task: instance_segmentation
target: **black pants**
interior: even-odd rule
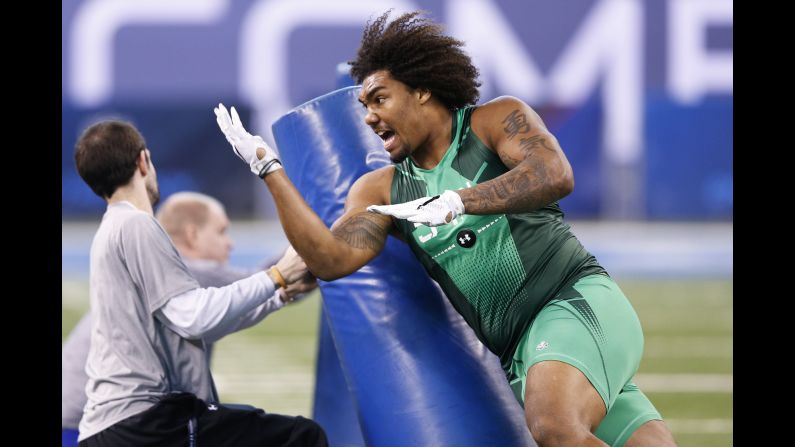
[[[171,394],[148,410],[125,419],[98,433],[80,442],[78,447],[169,446],[206,447],[227,446],[283,446],[287,447],[310,446],[326,447],[328,444],[324,430],[314,421],[298,416],[293,417],[275,414],[266,414],[263,410],[254,408],[246,409],[226,407],[220,404],[207,404],[190,393]]]

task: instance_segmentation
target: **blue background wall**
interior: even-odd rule
[[[230,152],[214,121],[212,107],[220,101],[237,106],[248,126],[271,142],[270,124],[291,108],[335,88],[336,64],[354,57],[363,23],[391,6],[401,9],[423,8],[465,42],[482,74],[481,102],[506,93],[520,97],[536,109],[560,141],[575,170],[576,190],[561,203],[569,218],[633,218],[663,220],[731,220],[733,131],[732,42],[733,15],[731,0],[646,0],[489,1],[479,0],[353,1],[292,0],[206,0],[158,2],[102,2],[67,0],[62,1],[62,111],[63,218],[72,219],[94,218],[105,207],[76,176],[72,159],[73,146],[81,130],[100,117],[115,116],[131,120],[143,131],[156,162],[163,198],[176,190],[192,189],[221,198],[233,218],[274,217],[267,194]],[[614,137],[617,130],[629,132],[631,158],[626,161]],[[683,94],[682,80],[694,79],[690,96]],[[577,61],[571,69],[564,64],[569,56]],[[623,211],[616,211],[615,202],[625,203]]]

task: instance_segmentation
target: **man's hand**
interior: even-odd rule
[[[269,173],[282,168],[278,155],[260,136],[248,133],[243,126],[235,107],[231,107],[231,116],[224,105],[219,103],[218,107],[214,108],[215,113],[219,127],[239,158],[248,163],[252,172],[262,178]]]
[[[306,293],[317,287],[317,282],[315,277],[308,269],[305,263],[292,246],[290,246],[275,267],[282,275],[286,283],[286,287],[279,289],[278,293],[282,302],[286,303],[303,298]]]
[[[411,222],[418,223],[428,226],[437,226],[449,223],[458,216],[464,213],[464,206],[460,197],[455,191],[447,190],[440,195],[432,197],[427,197],[404,203],[392,205],[372,205],[367,207],[368,211],[374,213],[388,215],[401,219],[405,219]]]
[[[305,263],[292,246],[289,246],[284,254],[280,259],[275,266],[282,276],[287,285],[297,281],[308,271],[307,267]]]
[[[278,292],[281,300],[284,303],[296,302],[301,300],[308,295],[307,294],[318,286],[317,280],[313,274],[307,270],[304,275],[294,282],[289,284],[286,289],[280,288]]]

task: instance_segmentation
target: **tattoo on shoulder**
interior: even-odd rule
[[[513,139],[518,133],[526,133],[530,131],[531,127],[527,120],[527,118],[525,114],[519,111],[519,109],[515,109],[504,118],[502,122],[506,126],[503,128],[508,140]]]
[[[332,234],[337,238],[347,243],[351,246],[358,249],[369,249],[375,251],[379,251],[388,234],[388,228],[383,226],[383,219],[376,215],[366,212],[362,212],[349,218],[332,230]]]

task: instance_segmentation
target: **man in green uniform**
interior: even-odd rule
[[[440,27],[415,13],[405,14],[387,24],[388,12],[367,25],[351,73],[362,87],[359,99],[367,111],[365,121],[381,139],[394,164],[365,174],[351,186],[343,215],[329,230],[304,201],[282,170],[276,154],[261,138],[245,131],[233,107],[231,116],[221,103],[215,110],[219,126],[237,153],[269,186],[288,239],[316,277],[329,281],[352,273],[377,256],[391,232],[405,241],[484,344],[500,358],[506,375],[525,411],[526,423],[538,445],[670,446],[676,444],[656,409],[632,381],[642,356],[643,337],[638,317],[617,285],[571,232],[556,201],[573,191],[573,172],[555,137],[546,128],[540,117],[527,104],[513,97],[499,97],[478,107],[478,72],[462,49],[463,43],[443,34]]]

